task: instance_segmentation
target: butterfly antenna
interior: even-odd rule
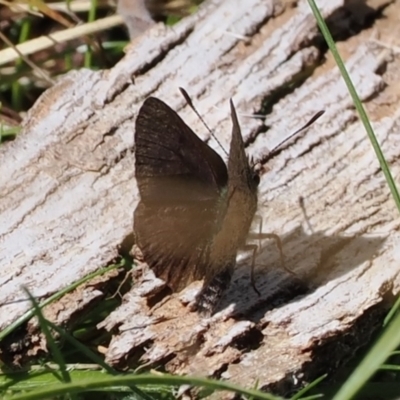
[[[185,100],[189,106],[195,113],[200,120],[209,132],[210,134],[215,140],[227,156],[228,156],[228,154],[225,149],[222,145],[221,143],[206,123],[205,121],[195,107],[190,97],[186,91],[186,90],[180,87],[178,88],[185,99]]]
[[[290,139],[310,126],[325,113],[325,110],[321,110],[316,113],[306,124],[291,134],[274,148],[270,151],[268,155],[268,159],[272,158],[277,152],[280,147],[285,143],[289,141]]]

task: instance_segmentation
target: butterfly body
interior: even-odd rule
[[[135,161],[136,175],[140,196],[140,200],[134,214],[134,228],[136,240],[150,268],[175,291],[181,290],[193,281],[203,279],[203,287],[196,300],[196,309],[203,314],[211,314],[230,282],[236,262],[237,250],[244,245],[257,205],[257,187],[259,180],[258,174],[249,164],[234,107],[231,101],[231,113],[233,126],[231,143],[227,167],[218,154],[200,139],[194,133],[181,119],[176,112],[159,99],[149,97],[140,109],[136,122],[135,137]]]

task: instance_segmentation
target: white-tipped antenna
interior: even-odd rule
[[[221,143],[206,123],[205,121],[197,110],[194,106],[190,97],[186,91],[186,90],[180,87],[178,88],[185,99],[185,100],[189,106],[195,113],[200,120],[209,132],[210,134],[216,141],[226,155],[227,156],[229,155],[228,154],[225,149],[222,145]]]
[[[304,125],[300,128],[291,134],[289,136],[276,146],[268,153],[267,158],[268,159],[273,158],[271,157],[275,156],[278,151],[278,150],[283,144],[287,142],[296,135],[310,126],[319,118],[325,113],[325,110],[320,110]]]

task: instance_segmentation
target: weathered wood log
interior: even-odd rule
[[[259,189],[259,214],[263,219],[263,230],[281,235],[286,263],[307,285],[306,289],[281,269],[275,243],[264,242],[257,257],[257,296],[249,282],[250,257],[240,259],[233,282],[220,307],[221,312],[203,320],[186,306],[201,285],[196,283],[169,298],[153,311],[146,300],[164,286],[149,273],[124,296],[123,303],[100,326],[115,332],[106,357],[114,365],[124,365],[130,356],[143,351],[142,362],[165,362],[168,371],[222,377],[247,386],[255,385],[284,394],[343,362],[375,332],[391,299],[399,293],[398,213],[371,146],[353,108],[347,89],[331,60],[322,58],[325,51],[306,1],[300,1],[295,9],[272,0],[218,1],[206,3],[199,12],[170,29],[159,24],[131,43],[124,58],[112,70],[96,72],[85,70],[69,73],[39,99],[25,120],[23,133],[14,142],[0,148],[1,223],[0,228],[0,329],[4,329],[30,306],[24,302],[12,303],[24,296],[20,286],[25,285],[38,297],[44,298],[118,258],[120,247],[132,233],[132,215],[138,199],[133,167],[133,129],[138,110],[146,96],[156,95],[180,113],[190,127],[216,149],[220,150],[179,94],[178,87],[184,86],[226,149],[230,140],[229,97],[234,99],[250,155],[261,162],[272,148],[321,108],[327,112],[315,125],[288,143],[268,164]],[[362,100],[366,102],[379,139],[397,181],[400,173],[398,158],[400,110],[396,102],[399,92],[389,88],[399,74],[399,63],[388,49],[368,39],[370,32],[361,29],[359,34],[343,44],[348,67]],[[103,295],[101,289],[87,286],[61,305],[54,304],[48,311],[58,323],[63,323]],[[349,38],[353,15],[340,0],[317,2],[333,28]],[[359,8],[372,19],[378,8],[391,3],[384,1]],[[265,119],[250,119],[244,115],[265,112]]]

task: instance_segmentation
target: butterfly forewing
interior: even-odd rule
[[[136,122],[135,137],[135,163],[136,175],[140,196],[140,201],[135,211],[134,220],[134,229],[137,242],[143,253],[145,260],[158,276],[165,280],[173,290],[180,290],[193,280],[203,278],[208,265],[208,252],[213,237],[218,228],[218,221],[223,218],[224,208],[220,206],[222,196],[226,193],[227,181],[227,169],[219,155],[196,136],[193,132],[171,108],[157,98],[148,98],[140,109]]]
[[[184,122],[175,111],[159,99],[150,97],[144,103],[140,110],[136,121],[135,134],[135,166],[141,198],[148,197],[158,197],[162,192],[159,185],[168,188],[171,181],[185,182],[185,184],[204,189],[203,198],[209,194],[213,198],[227,183],[227,170],[225,164],[219,155],[199,138]],[[182,192],[169,190],[164,195],[175,197]],[[184,196],[189,196],[192,194],[187,192]]]

